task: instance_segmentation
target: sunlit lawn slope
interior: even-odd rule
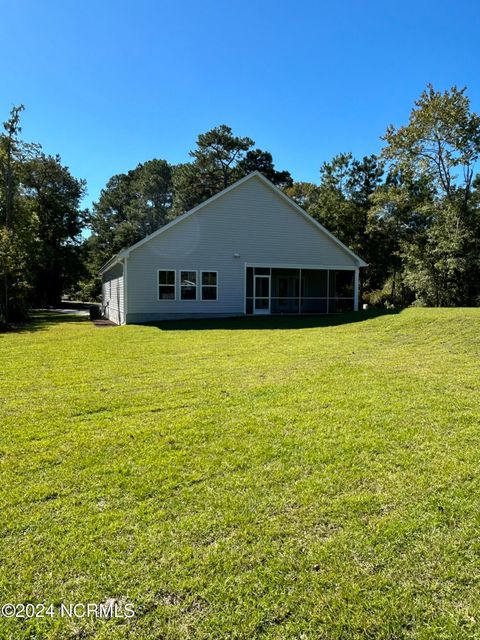
[[[29,621],[0,619],[0,638],[256,639],[480,638],[480,309],[413,309],[394,314],[298,319],[252,319],[102,328],[78,317],[47,316],[17,333],[0,335],[0,500],[1,504],[0,599],[1,603],[104,603],[110,598],[135,604],[135,616],[130,620],[67,619],[58,615]]]

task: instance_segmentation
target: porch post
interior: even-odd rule
[[[329,285],[329,275],[330,271],[331,270],[327,269],[327,304],[326,306],[328,315],[330,308]]]
[[[358,311],[359,298],[359,268],[357,267],[354,272],[354,311]]]
[[[300,267],[299,272],[299,298],[298,309],[298,313],[301,314],[301,304],[302,284],[302,270]]]

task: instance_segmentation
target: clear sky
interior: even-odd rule
[[[277,169],[289,169],[296,180],[318,181],[320,164],[339,152],[350,151],[359,156],[379,151],[387,124],[404,124],[415,100],[429,81],[438,89],[467,85],[473,109],[480,112],[480,3],[461,1],[379,1],[185,0],[0,0],[0,44],[2,67],[0,78],[0,117],[4,120],[13,104],[24,103],[23,138],[41,143],[47,153],[59,153],[76,177],[87,178],[89,194],[85,204],[96,198],[109,177],[156,156],[175,163],[187,160],[198,134],[222,123],[230,125],[236,134],[252,136],[258,147],[272,152]]]

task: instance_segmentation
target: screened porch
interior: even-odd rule
[[[355,309],[355,269],[333,269],[252,267],[246,266],[246,314],[318,314],[351,311]]]

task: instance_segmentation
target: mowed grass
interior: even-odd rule
[[[399,313],[350,315],[322,318],[250,319],[107,328],[98,328],[79,317],[45,316],[19,332],[0,336],[1,603],[104,603],[112,598],[135,606],[133,619],[47,618],[20,620],[0,618],[0,638],[197,639],[456,639],[480,637],[480,309],[409,309]]]

